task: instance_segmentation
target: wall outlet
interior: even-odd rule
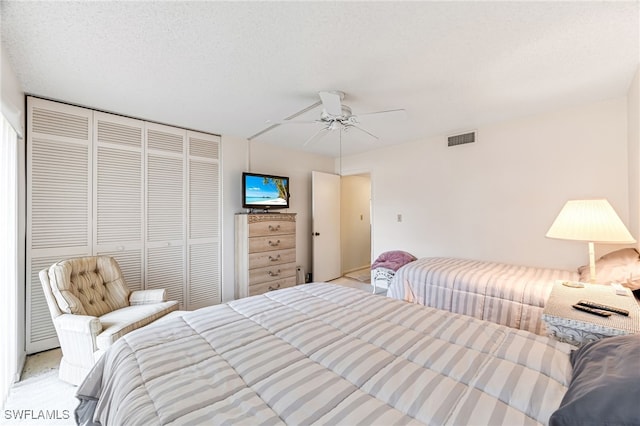
[[[402,214],[398,213],[397,216],[397,222],[400,222],[398,223],[402,222]]]

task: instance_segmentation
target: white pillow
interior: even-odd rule
[[[609,284],[613,282],[617,282],[634,290],[640,288],[640,255],[636,249],[630,248],[620,249],[603,256],[597,260],[595,264],[596,272],[596,283],[603,284]],[[589,265],[584,265],[577,269],[580,276],[580,281],[589,282],[590,278],[590,270]]]

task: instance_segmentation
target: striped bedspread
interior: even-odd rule
[[[410,424],[455,425],[530,425],[546,423],[566,392],[571,370],[568,356],[571,346],[528,333],[458,315],[330,284],[305,284],[190,312],[180,317],[160,321],[122,337],[107,352],[78,390],[80,419],[94,400],[95,418],[104,425],[288,424],[373,425]]]
[[[406,265],[397,271],[390,284],[387,295],[390,297],[450,311],[543,335],[546,331],[541,318],[545,303],[549,296],[555,280],[579,280],[578,272],[521,266],[499,263],[453,258],[422,258]]]

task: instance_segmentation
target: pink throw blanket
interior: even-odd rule
[[[396,271],[401,267],[411,262],[416,260],[416,257],[404,251],[390,251],[382,253],[374,262],[371,267],[372,270],[378,268],[386,268],[391,270]]]

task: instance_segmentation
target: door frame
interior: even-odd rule
[[[359,175],[368,175],[370,180],[370,255],[369,253],[370,261],[370,265],[374,260],[374,228],[375,224],[374,191],[374,173],[369,169],[357,169],[353,168],[355,169],[343,170],[338,173],[341,177]]]

